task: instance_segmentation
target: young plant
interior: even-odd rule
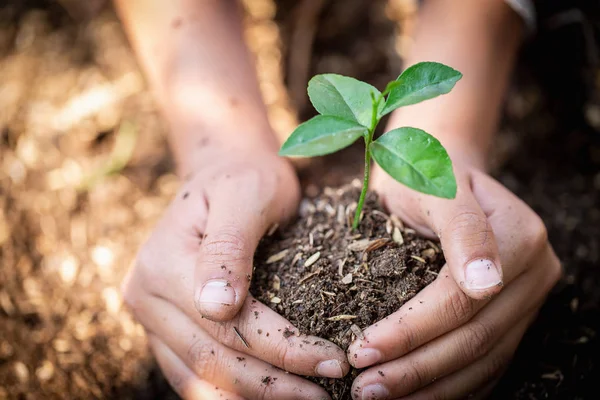
[[[371,157],[395,180],[419,192],[450,199],[455,198],[457,189],[451,161],[446,151],[437,139],[419,128],[405,127],[392,130],[373,140],[373,134],[382,117],[400,107],[418,103],[448,93],[462,76],[460,72],[440,63],[422,62],[407,68],[395,81],[389,82],[383,92],[368,84],[350,77],[333,74],[324,74],[313,77],[308,84],[308,95],[315,109],[321,114],[299,125],[280,149],[279,155],[311,157],[330,154],[348,146],[362,136],[365,142],[364,181],[353,222],[353,230],[358,227],[369,181]]]

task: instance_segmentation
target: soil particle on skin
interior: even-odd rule
[[[293,331],[286,327],[284,331],[283,330],[283,335],[286,339],[294,335],[296,333]]]
[[[331,341],[346,350],[351,342],[362,335],[362,330],[395,312],[407,301],[433,280],[444,263],[444,258],[437,244],[418,237],[415,231],[404,227],[397,219],[386,214],[374,193],[368,194],[359,230],[352,230],[350,226],[359,194],[359,185],[353,184],[336,189],[326,188],[318,197],[303,200],[300,209],[300,217],[291,225],[262,239],[255,257],[255,271],[250,290],[257,298],[290,321],[300,332],[286,327],[281,334],[286,338],[298,334],[314,335]],[[343,379],[309,378],[325,387],[335,400],[350,399],[351,384],[360,371],[354,370]],[[312,345],[323,346],[325,342],[317,341]],[[399,245],[397,231],[403,239]]]

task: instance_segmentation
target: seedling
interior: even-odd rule
[[[382,117],[400,107],[418,103],[448,93],[462,76],[460,72],[440,63],[430,62],[420,62],[406,69],[395,81],[389,82],[383,92],[368,84],[350,77],[333,74],[324,74],[313,77],[308,84],[308,95],[315,109],[321,114],[299,125],[280,149],[279,154],[283,156],[297,156],[310,157],[330,154],[349,146],[362,136],[365,142],[364,181],[353,222],[353,230],[358,227],[363,206],[368,187],[371,161],[371,157],[395,180],[417,191],[443,198],[453,199],[456,195],[457,187],[451,161],[446,151],[437,139],[419,128],[403,127],[391,130],[373,141],[373,134]]]

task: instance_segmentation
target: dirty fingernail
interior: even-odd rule
[[[368,348],[366,349],[361,349],[356,351],[354,356],[352,360],[352,364],[353,364],[355,368],[363,368],[377,363],[381,361],[382,357],[381,353],[376,349],[372,349]]]
[[[502,283],[502,279],[496,266],[491,260],[483,259],[477,259],[472,261],[466,266],[465,275],[465,288],[473,290],[480,290],[487,289]]]
[[[362,393],[362,400],[380,400],[387,399],[389,395],[389,390],[382,384],[378,383],[376,384],[372,384],[367,386],[363,388]]]
[[[321,376],[331,378],[343,378],[343,371],[340,362],[337,360],[327,360],[319,363],[316,369],[316,373]]]
[[[235,291],[227,281],[216,279],[215,280],[211,280],[206,283],[197,296],[197,308],[202,313],[215,306],[222,305],[229,306],[234,304],[235,300]]]

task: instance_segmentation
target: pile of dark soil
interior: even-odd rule
[[[263,239],[255,256],[255,268],[251,291],[260,300],[282,315],[298,328],[300,332],[328,339],[345,350],[356,337],[361,337],[363,329],[389,316],[433,280],[444,263],[444,259],[437,244],[417,237],[412,229],[406,228],[397,217],[386,215],[373,192],[368,195],[359,229],[352,231],[351,222],[360,190],[357,186],[347,185],[339,189],[325,188],[324,193],[313,199],[305,199],[302,204],[300,217],[291,225]],[[326,388],[334,399],[349,400],[352,383],[360,371],[353,370],[343,379],[310,378]]]

